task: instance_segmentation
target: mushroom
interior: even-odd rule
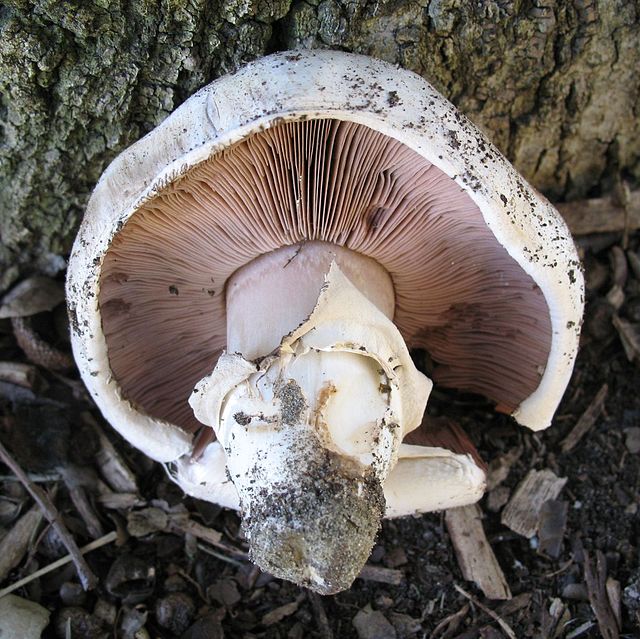
[[[583,279],[569,231],[556,211],[522,179],[478,130],[421,77],[372,58],[330,51],[276,53],[216,81],[192,96],[156,129],[121,154],[105,171],[90,201],[70,259],[67,290],[74,353],[83,378],[104,415],[127,440],[166,467],[186,493],[240,510],[253,561],[270,572],[328,594],[348,587],[366,560],[383,516],[392,517],[472,503],[484,493],[484,468],[469,441],[448,423],[422,419],[432,382],[413,365],[408,348],[425,348],[435,363],[431,376],[436,384],[482,394],[523,425],[535,430],[548,427],[570,377],[576,353],[583,306]]]

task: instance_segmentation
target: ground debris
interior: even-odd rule
[[[89,412],[84,412],[81,416],[84,422],[92,428],[98,439],[99,447],[95,457],[96,463],[102,475],[111,488],[118,493],[130,493],[137,494],[139,491],[135,475],[127,465],[119,453],[104,433],[100,425]]]
[[[0,306],[0,319],[7,318],[25,317],[52,310],[65,300],[63,284],[43,276],[35,276],[26,279],[9,291],[2,299]]]
[[[414,618],[409,615],[391,611],[388,616],[397,633],[399,639],[409,639],[421,632],[422,628],[421,620]]]
[[[39,506],[35,506],[23,515],[13,526],[10,530],[0,541],[0,583],[4,580],[12,569],[19,565],[29,548],[34,536],[37,532],[43,519]]]
[[[112,564],[105,580],[105,587],[111,595],[130,605],[138,604],[148,598],[152,593],[155,586],[156,576],[156,571],[150,560],[130,554],[121,554]]]
[[[395,629],[382,612],[376,610],[372,610],[371,606],[367,605],[355,615],[352,622],[359,639],[397,639],[397,634]]]
[[[608,392],[608,384],[604,383],[601,387],[597,394],[579,419],[577,423],[561,443],[561,449],[564,454],[572,450],[582,438],[593,426],[603,411]]]
[[[207,613],[195,622],[181,637],[181,639],[224,639],[224,632],[222,628],[220,615],[216,611]]]
[[[261,624],[268,627],[278,623],[287,617],[295,613],[306,596],[302,593],[296,600],[283,605],[268,612],[261,619]]]
[[[54,503],[83,554],[93,547],[90,565],[103,582],[97,594],[83,592],[60,542],[51,555],[50,534],[36,535],[10,577],[20,580],[8,587],[41,602],[65,623],[56,635],[53,623],[45,636],[82,636],[76,630],[94,628],[97,637],[178,636],[182,639],[260,638],[321,639],[360,637],[353,616],[367,604],[382,618],[385,638],[390,624],[398,638],[468,639],[505,637],[504,631],[479,606],[456,593],[452,585],[460,576],[440,513],[383,522],[376,554],[350,590],[330,598],[309,593],[294,612],[268,627],[259,625],[265,615],[293,604],[300,591],[249,564],[237,514],[186,497],[165,478],[164,470],[131,449],[108,427],[78,388],[81,383],[75,374],[68,379],[27,363],[16,345],[9,320],[0,320],[0,361],[29,369],[24,387],[3,380],[0,366],[0,437],[34,482],[60,482]],[[640,462],[640,395],[637,391],[637,361],[630,363],[623,349],[626,325],[614,326],[616,316],[633,329],[640,321],[640,238],[632,238],[626,256],[630,268],[626,279],[615,236],[587,242],[588,317],[605,308],[602,337],[586,332],[573,381],[553,429],[531,436],[506,417],[491,414],[485,403],[456,394],[450,407],[491,465],[483,524],[509,584],[518,595],[495,606],[470,587],[466,589],[505,622],[518,638],[571,639],[606,636],[598,627],[582,572],[583,559],[569,554],[566,541],[580,537],[588,548],[601,548],[608,562],[603,594],[622,637],[634,637],[640,624],[640,573],[637,568],[638,466]],[[536,538],[529,541],[500,526],[500,512],[515,492],[515,475],[544,466],[570,480],[559,497],[568,503],[567,518],[562,522],[562,502],[548,499],[539,510]],[[107,571],[122,554],[138,556],[156,569],[154,591],[140,604],[123,604],[126,593],[114,597],[103,587]],[[596,428],[597,418],[570,454],[561,455],[562,425],[570,429],[606,381],[610,390],[606,398],[607,422]],[[26,491],[15,504],[6,487],[22,488],[16,477],[2,467],[0,477],[5,482],[0,499],[0,564],[4,556],[1,545],[32,505]],[[174,593],[182,593],[199,607],[188,621],[190,627],[179,636],[162,626],[157,615],[161,601],[170,619]],[[81,486],[105,530],[116,527],[121,534],[109,533],[93,545],[71,497],[73,487]],[[55,317],[49,313],[33,318],[33,326],[47,340],[57,332],[44,324]],[[85,431],[95,442],[89,454],[78,460],[64,436],[89,449]],[[76,468],[97,468],[94,484],[67,470],[71,459]],[[146,509],[159,509],[159,524]],[[98,424],[102,435],[96,437],[90,420]],[[31,384],[34,370],[39,378]],[[591,550],[592,565],[598,562]]]
[[[359,573],[358,578],[367,581],[397,585],[401,584],[404,578],[403,572],[399,570],[370,564],[366,564]]]
[[[531,596],[525,593],[495,609],[492,609],[485,605],[476,598],[457,585],[454,585],[455,589],[500,626],[505,635],[511,639],[516,639],[516,636],[510,625],[504,619],[504,617],[520,609],[528,604]],[[481,633],[488,628],[483,626],[476,629],[471,629],[456,638],[457,639],[467,639],[477,631]]]
[[[630,193],[627,207],[621,206],[619,201],[613,196],[562,203],[556,205],[562,216],[565,220],[573,235],[587,235],[599,233],[622,232],[626,229],[631,231],[640,228],[640,191],[636,190]]]
[[[155,607],[155,616],[159,625],[168,630],[175,635],[181,635],[188,629],[192,622],[196,609],[195,605],[191,597],[187,594],[183,592],[174,592],[166,595],[157,600]]]
[[[73,537],[64,524],[58,511],[49,497],[44,490],[29,480],[27,476],[8,451],[0,442],[0,459],[14,473],[36,502],[44,515],[54,528],[65,545],[74,563],[81,582],[84,588],[88,590],[94,588],[99,581],[88,565],[80,551]]]
[[[0,636],[4,639],[39,639],[42,632],[49,622],[50,611],[36,603],[14,595],[8,595],[0,599]]]
[[[539,542],[538,551],[539,553],[555,559],[559,557],[561,552],[563,539],[567,523],[568,506],[566,502],[561,500],[549,499],[541,506],[538,529]]]
[[[445,512],[445,520],[456,554],[460,568],[465,579],[475,583],[488,599],[510,599],[512,595],[504,574],[487,539],[482,523],[482,513],[477,503],[471,505],[450,509]]]
[[[38,382],[42,383],[36,367],[32,365],[21,363],[0,361],[0,380],[12,384],[33,390],[39,385]]]
[[[614,314],[612,320],[613,324],[617,331],[626,355],[629,362],[640,361],[640,323],[636,322],[632,323]]]
[[[487,491],[489,492],[497,488],[506,480],[513,466],[521,458],[524,448],[520,445],[511,449],[505,453],[496,457],[490,462],[487,477]]]
[[[568,479],[558,477],[551,471],[547,469],[539,471],[532,469],[518,486],[502,513],[501,520],[502,524],[519,534],[527,538],[533,537],[538,531],[541,509],[546,501],[556,499]]]
[[[206,592],[208,597],[212,600],[217,602],[226,608],[231,609],[241,602],[242,597],[239,591],[235,580],[229,577],[225,577],[216,581],[208,587]]]
[[[589,554],[584,551],[584,576],[591,606],[596,616],[599,628],[604,639],[618,639],[619,635],[618,619],[620,614],[618,609],[617,614],[613,609],[607,588],[607,574],[606,560],[600,549],[595,552],[595,566]],[[614,604],[617,608],[619,604],[619,598]],[[612,585],[609,590],[614,590]]]
[[[312,591],[308,591],[307,595],[311,605],[318,630],[319,635],[321,639],[333,639],[334,636],[330,626],[329,621],[322,599],[322,596]]]
[[[560,598],[553,598],[548,610],[542,606],[540,623],[541,629],[541,636],[547,639],[559,639],[565,633],[565,626],[571,617],[568,606],[562,602]]]

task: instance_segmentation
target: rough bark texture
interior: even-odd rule
[[[121,150],[155,126],[196,89],[242,63],[276,50],[298,47],[332,47],[368,54],[399,64],[422,74],[475,121],[533,184],[553,199],[579,197],[599,192],[620,172],[634,180],[640,179],[640,73],[640,11],[635,0],[485,0],[477,3],[458,0],[233,0],[226,2],[215,0],[14,0],[0,5],[0,291],[28,271],[60,271],[92,188],[107,163]]]

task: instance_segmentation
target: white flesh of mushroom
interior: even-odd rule
[[[432,383],[414,367],[403,339],[391,319],[394,303],[390,276],[374,261],[342,248],[320,243],[309,243],[264,256],[235,275],[227,290],[229,353],[222,354],[212,374],[198,383],[190,401],[198,420],[214,428],[218,440],[190,470],[183,465],[178,474],[188,492],[199,494],[204,468],[220,462],[220,451],[225,451],[228,472],[238,495],[254,560],[272,573],[311,586],[325,593],[348,587],[369,554],[385,508],[384,493],[393,497],[385,512],[391,516],[474,501],[482,495],[484,475],[467,456],[440,449],[400,444],[404,435],[420,425]],[[216,500],[234,498],[229,486],[222,489],[218,470]],[[349,561],[336,561],[336,552]],[[406,459],[397,465],[399,453]]]

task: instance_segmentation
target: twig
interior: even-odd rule
[[[492,610],[483,604],[469,593],[455,583],[454,588],[471,602],[479,608],[495,621],[498,623],[501,628],[510,639],[518,639],[510,626],[498,615]]]
[[[44,567],[5,588],[0,591],[0,598],[26,585],[32,581],[41,577],[74,560],[70,554]],[[84,554],[108,544],[117,539],[117,532],[113,531],[79,549],[80,554]]]
[[[605,382],[592,401],[573,428],[561,443],[561,449],[563,453],[569,452],[593,426],[603,410],[608,392],[608,386]]]
[[[80,552],[77,545],[61,519],[57,510],[45,492],[38,486],[31,482],[26,474],[0,442],[0,459],[18,478],[36,502],[49,522],[53,525],[61,540],[67,549],[75,565],[81,584],[86,591],[95,587],[98,581]]]
[[[39,474],[37,473],[27,473],[26,475],[31,482],[36,483],[47,483],[59,481],[62,479],[62,474],[54,472],[52,473]],[[15,475],[11,474],[12,475],[0,475],[0,482],[12,482],[21,481]]]
[[[222,535],[220,532],[202,525],[182,515],[169,515],[167,530],[174,533],[181,534],[190,534],[212,546],[237,557],[231,561],[240,564],[248,560],[247,553],[239,549],[229,545],[221,541]],[[210,548],[206,552],[213,554]],[[225,556],[224,559],[230,559]]]
[[[198,543],[196,547],[207,554],[208,554],[228,563],[238,566],[243,566],[243,561],[229,557],[215,550],[207,545],[202,543]],[[245,562],[248,561],[248,557],[244,557]]]
[[[614,188],[614,197],[618,200],[618,204],[624,209],[624,226],[622,238],[622,249],[627,250],[629,237],[629,229],[631,218],[631,192],[628,183],[622,179],[620,173],[617,172]]]
[[[529,605],[532,598],[532,593],[522,593],[498,605],[493,610],[494,613],[502,618],[511,616]],[[463,632],[455,636],[454,639],[475,639],[479,634],[485,637],[485,631],[492,624],[488,624],[486,620],[486,613],[483,611],[474,625],[468,628]],[[470,604],[467,601],[467,606]]]
[[[210,605],[211,602],[207,594],[203,590],[200,584],[188,574],[184,569],[178,568],[175,572],[186,580],[195,588],[197,593],[200,598],[205,604]]]
[[[442,633],[449,637],[451,633],[456,631],[465,617],[466,617],[470,610],[470,603],[467,601],[461,609],[441,620],[433,630],[430,636],[434,639]]]
[[[541,576],[544,578],[551,578],[556,576],[560,574],[565,571],[573,564],[574,560],[575,559],[571,558],[564,563],[556,570],[552,572],[546,573]]]

